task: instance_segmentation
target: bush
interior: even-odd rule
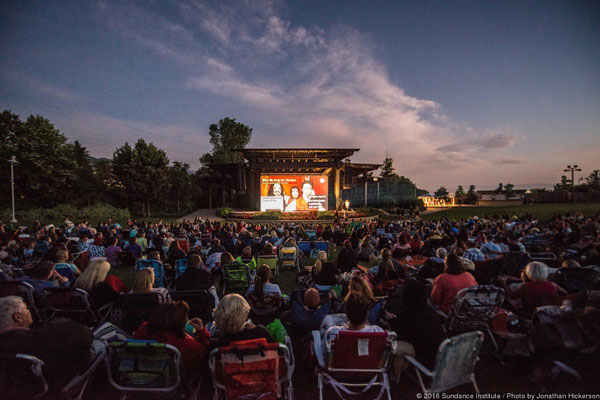
[[[17,219],[21,221],[34,221],[38,220],[42,222],[50,220],[61,220],[66,217],[76,220],[91,219],[97,219],[102,220],[110,218],[114,220],[125,221],[130,217],[130,212],[126,209],[120,209],[108,204],[96,203],[90,207],[78,208],[69,204],[61,204],[49,209],[35,208],[17,211]],[[11,216],[10,210],[4,210],[1,216],[3,220],[10,220]]]
[[[335,214],[334,211],[324,211],[322,212],[318,212],[317,220],[330,220],[335,218]]]
[[[282,219],[283,214],[279,211],[270,211],[266,212],[263,212],[254,214],[252,218],[252,219],[257,220],[278,220]]]
[[[224,207],[222,208],[218,208],[216,211],[217,216],[223,218],[229,218],[231,215],[233,211],[233,209],[228,207]]]

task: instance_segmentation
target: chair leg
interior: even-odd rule
[[[385,386],[385,388],[387,395],[388,400],[392,400],[391,395],[390,388],[390,384],[387,373],[384,373],[382,374],[383,378],[383,383]]]
[[[323,377],[321,373],[319,373],[318,376],[318,380],[319,396],[319,400],[323,400]]]
[[[487,332],[494,346],[495,350],[495,351],[499,351],[499,349],[498,345],[490,328],[489,323],[486,323],[486,326]]]
[[[476,393],[480,393],[478,386],[476,382],[475,376],[473,373],[470,378],[474,387],[474,388],[476,392]]]

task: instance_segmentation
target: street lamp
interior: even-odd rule
[[[568,165],[566,169],[564,169],[564,172],[569,172],[570,170],[572,177],[571,181],[572,185],[572,196],[571,201],[574,202],[574,172],[577,171],[582,171],[581,168],[578,168],[578,165],[572,165],[574,166]]]
[[[377,183],[377,205],[379,208],[379,181],[378,177],[375,177],[374,176],[373,181]]]
[[[14,164],[17,163],[16,159],[17,158],[13,155],[10,160],[7,161],[11,164],[11,186],[12,208],[12,218],[10,222],[14,224],[17,223],[16,215],[15,214],[15,208],[14,187]]]

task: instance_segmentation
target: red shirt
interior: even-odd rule
[[[549,297],[559,296],[558,291],[552,282],[548,281],[538,281],[534,282],[527,282],[517,289],[517,296],[521,299],[522,303],[525,308],[533,308],[545,305]]]
[[[198,371],[199,368],[202,368],[202,363],[208,348],[210,336],[206,328],[197,332],[197,337],[196,339],[186,333],[184,337],[180,337],[170,332],[160,332],[149,335],[146,330],[147,322],[144,322],[134,334],[134,339],[151,340],[156,340],[161,343],[165,343],[176,347],[181,353],[183,362],[188,372]]]
[[[462,289],[477,285],[477,282],[473,276],[467,272],[458,275],[454,275],[445,273],[438,276],[434,281],[434,285],[431,294],[431,299],[438,308],[445,313],[448,314],[452,308],[457,294]]]

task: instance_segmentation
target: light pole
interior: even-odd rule
[[[14,188],[14,164],[17,163],[16,159],[17,158],[13,155],[10,160],[7,161],[11,164],[11,186],[12,208],[12,218],[10,222],[14,224],[15,223],[17,223],[15,211],[15,207]]]
[[[368,177],[366,173],[365,174],[365,178],[364,195],[364,205],[365,209],[367,207],[368,187]]]
[[[581,168],[578,168],[578,165],[572,165],[574,166],[568,165],[566,169],[564,169],[564,172],[568,172],[570,171],[572,176],[571,183],[572,183],[571,198],[571,202],[574,202],[574,172],[577,171],[582,171]]]
[[[379,181],[378,177],[374,177],[373,180],[374,181],[376,182],[377,186],[377,193],[376,202],[378,208],[379,206]]]

